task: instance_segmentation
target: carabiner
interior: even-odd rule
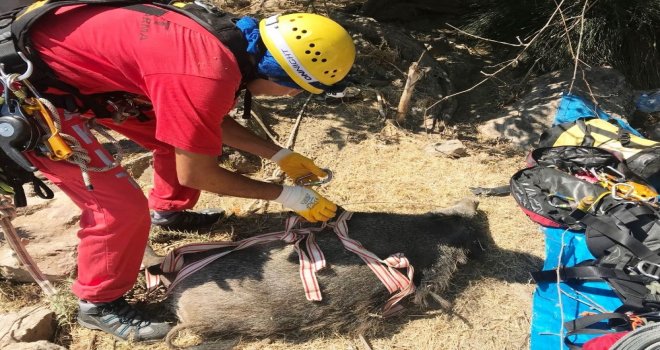
[[[311,173],[307,175],[302,176],[298,178],[294,181],[296,185],[303,186],[316,186],[328,183],[329,182],[333,179],[333,173],[330,169],[326,168],[322,168],[323,171],[327,174],[324,178],[313,181],[306,181],[306,180],[311,178],[315,176],[315,175]]]
[[[32,75],[33,71],[33,65],[31,61],[27,59],[27,58],[22,52],[18,52],[18,54],[22,60],[26,63],[27,67],[25,73],[18,75],[20,74],[13,73],[7,74],[4,69],[4,64],[0,63],[0,78],[5,86],[9,89],[15,81],[20,81],[28,79]]]
[[[646,261],[642,260],[636,265],[637,271],[641,274],[645,276],[650,277],[656,280],[660,279],[660,265]]]

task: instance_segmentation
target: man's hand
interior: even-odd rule
[[[286,174],[290,178],[295,181],[301,177],[312,174],[311,181],[316,181],[320,178],[328,176],[322,169],[321,169],[310,159],[300,154],[284,148],[271,157],[271,161],[275,162]]]
[[[333,203],[313,190],[299,186],[283,186],[283,190],[279,197],[274,200],[293,210],[310,222],[327,221],[335,216],[337,206]]]

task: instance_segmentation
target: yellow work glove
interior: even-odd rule
[[[310,222],[327,221],[335,216],[337,205],[322,196],[315,191],[301,186],[283,186],[283,190],[279,197],[273,200],[291,209]]]
[[[300,154],[285,148],[283,148],[270,159],[277,164],[288,177],[295,181],[304,176],[312,174],[309,180],[312,181],[316,181],[320,178],[326,177],[328,175],[321,169],[310,159]]]

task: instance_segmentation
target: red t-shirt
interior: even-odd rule
[[[32,29],[31,36],[34,46],[42,58],[64,82],[76,87],[84,94],[89,94],[113,91],[123,91],[146,96],[153,104],[157,124],[155,137],[159,140],[178,148],[192,152],[213,155],[220,154],[222,142],[220,125],[223,118],[232,108],[241,76],[235,57],[218,39],[194,21],[182,15],[170,11],[160,16],[151,15],[131,9],[79,5],[65,7],[41,19]]]

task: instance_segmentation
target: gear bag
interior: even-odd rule
[[[614,121],[610,122],[602,119],[594,118],[592,119],[577,119],[577,121],[560,124],[548,129],[541,135],[539,147],[551,147],[576,145],[602,148],[620,155],[625,161],[627,167],[634,173],[643,178],[648,182],[657,186],[660,184],[660,142],[652,141],[636,135],[622,128]]]
[[[574,146],[538,148],[531,152],[528,158],[529,167],[516,172],[510,180],[511,194],[528,217],[543,226],[549,227],[582,229],[581,225],[570,215],[582,198],[590,197],[599,199],[592,209],[601,216],[620,202],[617,198],[634,197],[641,201],[656,201],[657,192],[642,179],[633,174],[616,155],[602,148]],[[616,196],[608,195],[612,193]]]
[[[512,195],[524,212],[534,221],[544,226],[570,229],[584,233],[586,246],[595,259],[583,261],[575,266],[532,272],[532,278],[537,282],[554,282],[579,283],[586,281],[605,281],[623,305],[612,313],[581,317],[563,324],[567,331],[564,341],[570,349],[579,349],[569,339],[576,334],[596,334],[610,332],[602,329],[604,321],[609,329],[629,330],[630,324],[626,312],[644,313],[660,311],[660,214],[657,191],[629,169],[618,156],[602,148],[575,146],[536,148],[528,158],[528,168],[519,171],[512,176],[510,183]]]
[[[650,292],[660,278],[660,212],[656,190],[634,174],[613,154],[603,149],[590,147],[564,146],[535,149],[530,156],[531,167],[522,170],[513,175],[510,182],[512,196],[531,219],[544,226],[565,228],[585,232],[587,248],[596,259],[583,262],[576,267],[559,268],[559,279],[564,280],[606,280],[628,310],[660,309],[660,296]],[[556,269],[531,273],[536,281],[556,281],[558,277]]]

